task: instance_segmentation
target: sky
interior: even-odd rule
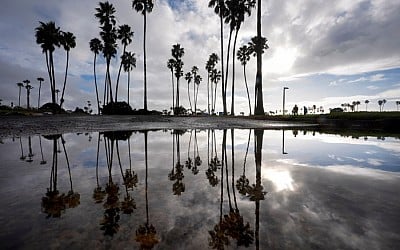
[[[281,112],[283,87],[289,88],[286,92],[286,109],[290,111],[295,104],[300,107],[321,106],[326,112],[344,103],[361,102],[359,110],[379,110],[378,100],[387,99],[384,110],[396,110],[395,102],[400,100],[400,0],[336,0],[332,1],[312,0],[273,1],[262,0],[262,35],[267,38],[269,48],[263,55],[263,94],[265,111]],[[44,54],[35,39],[35,28],[42,22],[54,21],[62,30],[75,33],[77,45],[71,52],[64,108],[84,107],[89,100],[94,105],[96,100],[93,76],[93,54],[89,48],[89,40],[99,36],[99,24],[94,15],[99,0],[73,0],[65,1],[43,0],[5,0],[0,11],[0,98],[3,104],[18,103],[18,88],[16,83],[28,79],[34,87],[31,93],[31,106],[37,106],[38,86],[37,77],[43,77],[45,82],[42,88],[41,104],[51,100]],[[208,5],[208,0],[156,0],[153,11],[148,15],[147,36],[148,108],[158,110],[169,109],[172,105],[171,74],[166,64],[171,55],[172,45],[179,43],[185,50],[183,72],[189,71],[195,65],[199,67],[203,80],[199,88],[198,107],[205,111],[207,107],[207,75],[204,68],[209,55],[214,52],[219,54],[219,18]],[[143,16],[131,8],[131,1],[109,1],[115,6],[118,25],[129,24],[134,32],[133,42],[127,49],[137,55],[137,67],[131,73],[130,97],[132,109],[143,109]],[[247,97],[243,77],[243,68],[236,59],[235,102],[235,113],[248,113]],[[248,42],[256,33],[256,8],[246,19],[238,36],[238,47]],[[65,70],[65,50],[57,49],[55,55],[56,80],[60,90]],[[256,69],[256,59],[252,57],[246,68],[252,106],[254,102],[254,88]],[[186,82],[181,78],[180,98],[182,106],[189,107]],[[127,100],[127,75],[122,74],[119,95],[121,101]],[[98,83],[104,83],[105,62],[100,58],[97,63]],[[112,63],[112,78],[115,83],[120,60],[114,59]],[[217,111],[222,111],[220,84],[217,95]],[[26,106],[26,91],[22,91],[21,105]],[[228,91],[228,110],[232,92]],[[226,45],[229,32],[225,32]],[[363,103],[369,99],[368,107]],[[120,44],[119,53],[123,50]]]

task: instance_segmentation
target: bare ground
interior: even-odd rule
[[[149,130],[172,129],[217,129],[238,128],[244,129],[252,128],[275,129],[313,126],[309,124],[267,121],[250,119],[245,117],[212,117],[208,116],[190,117],[152,116],[116,116],[62,115],[43,115],[41,116],[0,116],[0,138],[15,136],[38,134],[47,134],[68,133],[87,132],[121,130]]]

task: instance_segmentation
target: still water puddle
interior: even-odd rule
[[[400,249],[400,241],[400,141],[394,137],[378,138],[374,137],[356,138],[289,130],[166,130],[162,131],[130,131],[42,136],[38,135],[4,139],[0,146],[0,240],[3,249],[216,249]]]

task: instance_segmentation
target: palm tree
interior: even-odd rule
[[[170,69],[171,73],[172,90],[172,111],[176,110],[175,109],[175,98],[174,94],[175,96],[174,83],[174,71],[175,63],[176,63],[174,59],[170,58],[172,59],[169,59],[167,63],[167,67]]]
[[[56,84],[54,68],[54,64],[53,53],[55,51],[55,47],[60,47],[60,32],[61,34],[60,28],[56,26],[54,22],[50,22],[46,23],[40,22],[40,25],[35,29],[36,43],[41,45],[42,51],[45,55],[46,59],[46,64],[48,72],[50,83],[51,92],[52,98],[52,103],[55,104],[56,102],[55,86]]]
[[[136,62],[135,53],[125,51],[123,55],[121,56],[122,62],[124,69],[124,71],[128,73],[128,80],[127,82],[128,94],[127,102],[128,100],[128,105],[130,105],[130,73],[136,66]]]
[[[221,71],[222,83],[224,83],[224,55],[223,50],[224,52],[223,41],[223,20],[225,16],[226,18],[227,12],[227,8],[224,0],[210,0],[208,5],[210,8],[214,8],[214,12],[219,16],[220,20],[220,40],[221,60]],[[226,90],[224,84],[222,84],[222,92],[223,106],[223,110],[225,115],[227,114],[226,95]]]
[[[193,66],[191,71],[193,76],[194,88],[194,106],[195,114],[197,114],[197,101],[199,86],[202,80],[202,77],[198,74],[199,68],[197,66]],[[195,88],[196,86],[196,90]]]
[[[41,77],[38,77],[37,79],[39,82],[39,88],[38,93],[39,91],[38,96],[38,110],[40,106],[41,89],[42,82],[45,80]]]
[[[154,1],[152,0],[133,0],[132,2],[132,6],[137,12],[141,12],[143,16],[144,20],[144,34],[143,41],[144,61],[144,110],[148,111],[147,110],[147,74],[146,70],[147,66],[146,57],[146,35],[147,17],[147,12],[151,13],[154,6]]]
[[[187,72],[185,75],[185,79],[188,83],[187,92],[190,106],[190,110],[192,111],[193,114],[193,111],[191,102],[190,93],[190,89],[189,91],[190,84],[193,78],[191,72]]]
[[[93,38],[89,43],[90,49],[94,54],[94,61],[93,65],[94,75],[95,85],[97,102],[98,110],[98,114],[100,114],[100,102],[99,98],[97,82],[96,71],[96,59],[98,54],[103,50],[103,46],[101,42],[98,38]]]
[[[382,112],[383,106],[383,100],[378,100],[378,104],[380,109],[380,112]]]
[[[369,100],[365,100],[364,102],[366,106],[366,112],[367,110],[367,106],[370,101]]]
[[[219,58],[217,54],[216,53],[212,53],[209,57],[209,60],[207,61],[205,69],[207,70],[207,91],[208,99],[207,97],[208,107],[208,112],[210,115],[210,106],[209,99],[210,93],[209,95],[210,90],[210,86],[211,74],[219,60]],[[214,99],[213,92],[214,86],[211,84],[211,110],[213,106],[213,100]]]
[[[34,88],[30,85],[30,81],[28,80],[24,80],[23,83],[25,83],[25,87],[27,91],[27,109],[30,109],[30,93],[31,89],[32,89]]]
[[[69,32],[61,32],[61,41],[60,39],[61,44],[66,52],[66,65],[64,81],[64,82],[61,96],[60,105],[61,108],[64,102],[64,96],[67,78],[68,69],[69,61],[69,53],[70,49],[75,48],[76,44],[76,38],[73,33]]]
[[[247,45],[242,45],[244,46],[240,47],[237,53],[237,59],[240,61],[243,66],[243,71],[246,89],[248,98],[249,110],[249,115],[251,115],[251,104],[248,86],[246,74],[246,67],[247,63],[250,59],[250,51]]]
[[[126,47],[132,42],[133,35],[133,31],[131,31],[131,27],[130,26],[125,24],[126,25],[123,25],[119,26],[118,33],[118,39],[120,39],[123,46],[123,50],[122,55],[124,55],[126,51]],[[118,90],[120,76],[123,64],[123,62],[121,61],[118,73],[116,86],[115,97],[115,102],[117,102]],[[135,61],[135,66],[133,67],[136,67],[136,58]],[[128,95],[129,97],[129,92]]]
[[[399,111],[399,109],[400,101],[396,101],[397,111]]]
[[[25,86],[24,85],[22,82],[18,82],[17,85],[19,88],[19,92],[18,105],[20,108],[20,102],[21,92],[21,88]]]
[[[182,58],[184,54],[184,48],[182,48],[180,44],[175,44],[177,45],[173,45],[173,47],[171,50],[172,57],[174,58],[175,62],[175,76],[177,80],[176,84],[177,84],[176,96],[176,100],[175,105],[176,103],[176,108],[179,108],[180,106],[179,98],[180,100],[179,93],[179,80],[182,75],[183,77],[183,73],[182,69],[184,64],[182,60]]]
[[[101,26],[100,28],[101,30],[100,35],[103,41],[103,55],[106,60],[106,69],[105,86],[106,90],[108,84],[108,89],[107,102],[113,102],[112,86],[111,82],[110,67],[111,59],[116,56],[117,50],[117,31],[115,25],[116,25],[115,10],[114,6],[107,1],[103,3],[101,2],[99,3],[99,7],[95,8],[96,12],[95,16],[99,21]],[[106,104],[106,100],[104,100],[103,103]]]

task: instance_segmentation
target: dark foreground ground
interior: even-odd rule
[[[400,135],[400,112],[368,113],[359,112],[357,113],[347,113],[324,115],[289,116],[233,117],[214,116],[180,117],[153,115],[121,116],[73,115],[48,115],[38,114],[27,116],[0,116],[0,137],[5,137],[36,134],[48,134],[81,132],[123,130],[149,130],[172,129],[226,129],[230,128],[247,129],[253,129],[257,128],[268,129],[295,129],[312,130],[327,133],[336,133],[360,136],[373,134],[385,136],[387,134],[396,135]]]

